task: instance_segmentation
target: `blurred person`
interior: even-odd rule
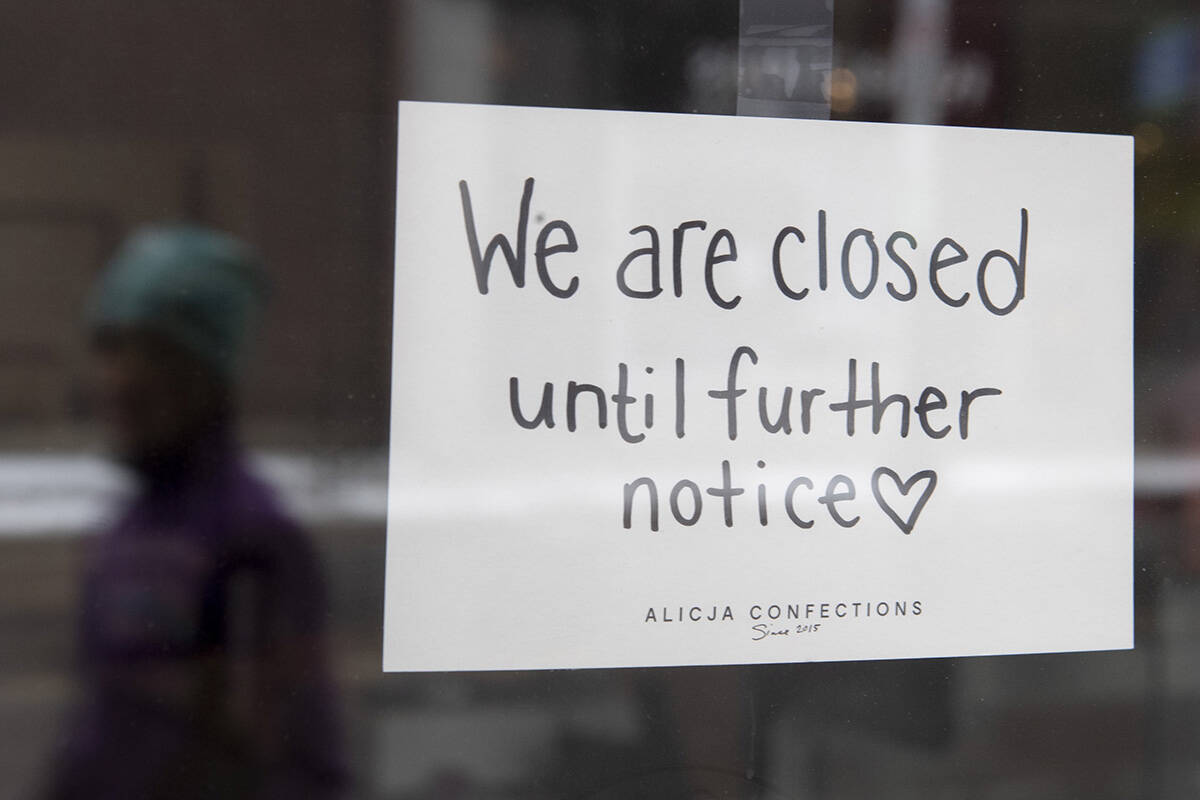
[[[246,466],[235,437],[235,386],[240,361],[265,295],[265,279],[251,250],[230,236],[197,227],[147,228],[131,238],[112,260],[92,296],[88,317],[98,397],[114,455],[135,474],[138,489],[111,527],[94,541],[84,570],[78,647],[83,691],[51,768],[46,799],[137,800],[153,798],[331,798],[339,795],[344,778],[341,745],[324,645],[325,599],[319,565],[309,540]]]

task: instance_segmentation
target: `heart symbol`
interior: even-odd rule
[[[898,473],[887,467],[878,467],[872,475],[872,491],[880,507],[897,525],[905,535],[911,534],[919,515],[930,498],[937,484],[937,474],[932,470],[925,470],[915,473],[906,481],[902,481]],[[880,479],[886,475],[896,486],[902,496],[907,496],[917,482],[927,481],[924,489],[906,520],[901,518],[884,497],[880,489]]]

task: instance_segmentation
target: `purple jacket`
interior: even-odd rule
[[[80,642],[84,696],[70,724],[52,780],[50,797],[135,800],[146,798],[333,798],[343,786],[345,769],[324,642],[326,599],[318,561],[307,537],[281,509],[268,488],[247,471],[233,446],[214,447],[170,475],[158,475],[93,546],[83,582]]]

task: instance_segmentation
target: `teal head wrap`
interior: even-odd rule
[[[203,228],[183,225],[145,228],[132,235],[113,258],[94,292],[88,312],[88,323],[92,331],[114,326],[146,328],[155,331],[204,360],[228,377],[236,373],[250,329],[265,299],[265,279],[256,255],[247,245],[226,234]]]

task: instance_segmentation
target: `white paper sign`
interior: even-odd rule
[[[1111,649],[1132,647],[1132,145],[1125,137],[856,123],[404,103],[400,104],[392,406],[384,666],[388,670],[482,670],[820,661]]]

